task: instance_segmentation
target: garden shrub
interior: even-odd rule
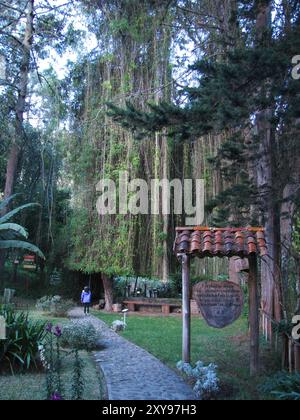
[[[270,397],[280,400],[300,400],[300,374],[291,374],[287,372],[280,372],[269,378],[263,385],[259,387],[259,391],[266,394]]]
[[[63,327],[62,331],[61,342],[61,346],[71,348],[78,350],[84,350],[91,351],[97,348],[100,335],[91,322],[87,322],[73,321]]]
[[[73,357],[73,370],[71,392],[71,400],[82,400],[85,387],[85,379],[83,373],[84,363],[80,356],[79,352],[77,348],[72,348],[62,355],[61,346],[63,343],[63,331],[59,325],[54,326],[52,323],[48,323],[46,329],[46,336],[44,342],[39,346],[40,358],[46,374],[46,386],[47,400],[63,400],[68,399],[67,388],[62,374],[63,362],[68,357]]]
[[[117,332],[122,331],[124,330],[126,326],[124,322],[120,320],[117,320],[113,321],[113,322],[111,327],[113,331]]]
[[[82,373],[84,368],[84,364],[82,360],[79,356],[79,353],[77,349],[75,352],[75,360],[73,372],[72,394],[71,400],[77,400],[75,401],[82,400],[83,398],[85,383],[84,378]]]
[[[194,384],[194,388],[193,389],[198,398],[202,400],[207,400],[211,399],[215,397],[219,391],[219,380],[216,372],[217,366],[214,364],[210,364],[206,367],[203,362],[199,361],[196,364],[194,368],[188,363],[181,361],[177,363],[177,369],[184,373],[188,378],[193,380]]]
[[[64,300],[61,296],[55,295],[57,296],[45,296],[38,300],[36,304],[36,309],[41,310],[50,314],[55,317],[66,317],[70,309],[74,308],[74,304],[72,300]]]
[[[3,369],[10,368],[11,372],[29,370],[33,368],[37,368],[38,352],[38,348],[45,335],[45,323],[42,322],[32,321],[28,319],[28,314],[22,313],[24,312],[17,313],[10,307],[0,307],[0,315],[3,316],[6,322],[6,326],[7,340],[0,340],[0,368]]]
[[[166,283],[162,283],[159,279],[143,277],[116,277],[114,280],[114,301],[122,301],[124,298],[124,294],[127,287],[131,284],[131,294],[133,295],[134,286],[136,286],[136,292],[140,290],[140,296],[143,297],[144,296],[145,286],[148,291],[150,289],[156,289],[158,294],[158,298],[176,298],[180,297],[180,296],[176,287],[173,287],[173,283],[170,281]],[[179,279],[177,284],[181,283],[181,278],[179,283]]]

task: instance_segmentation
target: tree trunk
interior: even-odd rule
[[[14,188],[14,184],[20,152],[24,136],[24,129],[23,125],[24,121],[24,115],[26,108],[26,99],[28,94],[28,90],[31,56],[31,51],[33,43],[34,25],[34,0],[29,0],[27,8],[26,26],[24,36],[22,43],[22,58],[20,70],[20,75],[18,89],[18,96],[15,109],[15,139],[13,139],[7,163],[6,178],[4,193],[4,198],[7,198],[12,195]]]
[[[261,222],[264,226],[266,239],[268,248],[268,255],[262,261],[261,272],[262,270],[262,307],[267,315],[268,321],[268,335],[271,340],[272,334],[272,330],[271,319],[275,318],[278,322],[281,319],[280,298],[278,251],[279,242],[277,236],[278,227],[277,226],[277,214],[275,201],[274,201],[272,161],[272,134],[269,121],[270,113],[263,111],[256,115],[257,121],[257,128],[260,135],[259,157],[257,168],[257,185],[260,196],[262,212],[261,218]]]
[[[300,315],[300,270],[298,267],[298,271],[297,276],[298,277],[297,284],[297,302],[296,309],[295,313],[298,315]]]
[[[169,249],[168,244],[169,220],[169,215],[164,213],[163,218],[163,232],[164,236],[163,241],[163,260],[162,281],[166,283],[168,282],[169,278],[169,260],[168,253]],[[164,133],[162,142],[163,142],[162,146],[163,152],[163,178],[165,179],[169,179],[168,160],[168,142],[167,138],[166,133]]]
[[[258,151],[258,155],[256,167],[257,171],[257,186],[260,198],[261,216],[261,222],[265,228],[265,233],[268,249],[268,256],[263,259],[261,268],[262,278],[262,308],[267,315],[267,328],[268,336],[272,341],[272,328],[271,319],[275,318],[278,322],[281,318],[281,296],[279,276],[279,250],[280,244],[278,236],[279,228],[277,224],[278,218],[278,214],[276,202],[276,197],[274,197],[274,189],[273,152],[275,145],[274,138],[274,134],[272,129],[271,120],[273,114],[272,109],[266,109],[256,113],[256,134],[259,140]],[[258,12],[256,23],[256,45],[261,46],[269,43],[269,36],[268,32],[271,20],[271,1],[263,1],[257,0],[256,4]]]
[[[6,170],[6,179],[4,193],[4,198],[7,198],[11,196],[13,192],[13,189],[18,161],[20,150],[18,145],[14,142],[13,142],[9,153]],[[5,214],[7,209],[3,209],[3,214]]]
[[[112,309],[113,301],[113,282],[112,278],[104,274],[102,274],[102,278],[104,290],[105,300],[105,311],[110,312],[112,312],[113,308]]]
[[[259,372],[259,310],[258,287],[258,279],[257,260],[256,256],[249,256],[249,278],[248,282],[249,294],[249,312],[250,334],[250,372],[251,376],[256,376]]]
[[[298,185],[296,184],[288,184],[284,189],[281,207],[280,218],[280,222],[281,244],[282,247],[281,252],[281,267],[282,281],[284,303],[286,301],[289,283],[289,263],[291,256],[292,240],[293,226],[293,222],[295,209],[295,205],[293,197],[297,189]]]
[[[297,255],[297,257],[295,257],[297,265],[296,271],[297,281],[296,286],[297,300],[296,304],[295,313],[296,315],[300,315],[300,256]]]

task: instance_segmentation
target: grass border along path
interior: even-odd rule
[[[223,329],[218,330],[208,326],[203,319],[195,316],[192,320],[191,353],[193,363],[201,359],[205,364],[214,363],[218,364],[218,371],[222,386],[222,392],[219,399],[249,400],[266,399],[266,395],[261,395],[257,386],[266,381],[267,377],[280,369],[280,360],[275,358],[268,345],[262,340],[261,345],[262,375],[257,378],[249,378],[249,356],[248,322],[244,316],[233,324]],[[181,337],[182,325],[181,316],[168,316],[129,314],[127,318],[127,329],[120,334],[128,340],[145,349],[171,368],[176,369],[176,363],[181,359]],[[111,314],[92,310],[93,315],[110,325],[115,319],[122,319],[122,314]]]

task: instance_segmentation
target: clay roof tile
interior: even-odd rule
[[[174,246],[174,252],[177,254],[184,253],[194,255],[196,255],[201,258],[208,256],[209,257],[219,256],[220,257],[227,257],[238,256],[242,258],[246,257],[252,254],[257,254],[260,256],[264,256],[268,253],[263,228],[214,228],[196,227],[194,228],[177,228],[177,234]]]

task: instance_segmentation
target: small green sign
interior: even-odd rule
[[[56,285],[61,284],[62,280],[62,278],[61,273],[55,270],[50,276],[50,284],[52,285]]]

